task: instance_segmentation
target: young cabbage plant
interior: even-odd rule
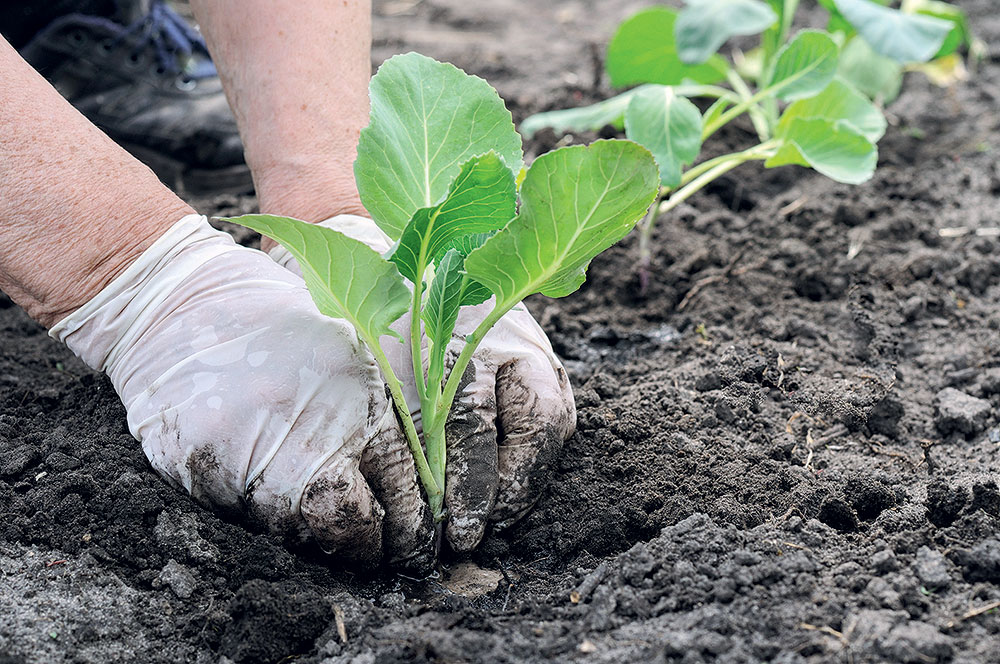
[[[748,161],[760,161],[768,168],[792,164],[809,167],[837,181],[856,185],[872,177],[877,161],[877,143],[887,127],[880,105],[896,95],[905,65],[947,79],[963,44],[976,51],[964,14],[954,6],[935,0],[905,0],[900,11],[873,0],[818,0],[831,13],[826,30],[790,31],[799,0],[687,0],[680,11],[660,6],[639,11],[619,26],[607,49],[606,70],[613,87],[637,86],[622,94],[589,107],[548,112],[528,117],[520,127],[526,137],[547,126],[557,131],[594,131],[610,124],[653,152],[660,170],[660,198],[641,225],[639,272],[643,290],[647,284],[651,234],[656,217],[669,211],[720,176]],[[745,149],[698,162],[704,140],[744,113],[749,115],[759,142]],[[716,52],[730,37],[760,34],[759,46],[728,61]],[[689,99],[695,97],[712,100],[704,112]]]
[[[559,149],[541,156],[524,170],[521,140],[501,99],[483,79],[411,52],[386,61],[371,80],[371,123],[362,131],[355,171],[360,198],[380,229],[396,243],[386,256],[339,232],[297,220],[269,215],[248,215],[231,220],[271,237],[282,245],[297,259],[316,305],[323,314],[348,320],[376,359],[386,381],[436,520],[443,519],[446,457],[445,424],[467,365],[488,331],[504,315],[530,294],[564,297],[580,287],[591,259],[626,235],[643,216],[656,196],[660,176],[650,151],[631,141],[613,140]],[[401,384],[383,350],[383,343],[409,343],[421,415],[419,433]],[[448,372],[446,354],[461,307],[480,304],[493,298],[492,309],[469,336]],[[409,333],[400,336],[390,326],[409,313]]]

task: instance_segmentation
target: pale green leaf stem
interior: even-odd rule
[[[424,276],[432,260],[449,243],[465,235],[494,231],[506,224],[514,215],[516,208],[516,192],[513,174],[496,153],[491,151],[465,162],[452,183],[444,200],[436,206],[418,209],[404,229],[391,257],[402,273],[413,285],[410,327],[411,356],[417,391],[423,403],[433,395],[428,393],[428,385],[435,383],[424,376],[421,346],[421,309],[423,298]]]
[[[767,117],[762,109],[756,104],[749,106],[747,110],[758,136],[761,141],[765,141],[769,139],[772,131],[772,127]],[[728,80],[741,101],[746,101],[752,98],[753,94],[747,84],[736,70],[733,69],[728,72],[727,77]],[[763,99],[764,104],[774,99]]]

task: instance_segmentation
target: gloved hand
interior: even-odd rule
[[[543,331],[521,304],[502,318],[489,332],[473,356],[446,427],[447,454],[445,504],[450,514],[444,534],[453,549],[466,552],[478,546],[489,521],[501,528],[511,525],[527,512],[539,496],[562,445],[575,429],[575,404],[568,378]],[[342,232],[384,254],[392,243],[369,218],[341,214],[321,224]],[[492,301],[461,310],[447,355],[449,365],[455,361],[466,337],[484,319],[493,306]],[[414,385],[410,346],[385,336],[382,345],[393,369],[406,387]],[[280,245],[268,252],[275,261],[300,275],[301,271],[291,254]],[[392,326],[406,339],[409,334],[409,315]],[[419,398],[412,387],[406,393],[407,404],[417,405],[414,419],[418,423]]]
[[[180,220],[134,263],[90,302],[54,326],[49,334],[64,342],[90,366],[107,372],[126,407],[129,428],[160,475],[214,509],[248,514],[277,532],[303,539],[313,538],[329,552],[369,563],[387,557],[392,564],[418,569],[425,568],[433,555],[433,524],[418,485],[412,458],[384,388],[378,367],[349,324],[319,314],[301,279],[274,263],[262,252],[237,246],[229,236],[211,228],[204,217],[192,215]]]

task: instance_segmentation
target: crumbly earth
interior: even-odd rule
[[[744,167],[658,222],[651,288],[639,294],[633,238],[595,260],[583,290],[562,301],[535,300],[530,304],[565,360],[577,390],[579,423],[536,510],[507,533],[493,534],[471,558],[448,560],[446,576],[422,581],[342,569],[311,550],[289,550],[272,537],[217,518],[159,480],[126,430],[124,412],[106,378],[89,371],[0,294],[0,664],[134,662],[388,664],[398,662],[996,662],[1000,648],[1000,463],[1000,359],[995,355],[1000,324],[1000,164],[1000,20],[991,0],[964,0],[977,33],[990,45],[987,59],[969,82],[943,90],[914,75],[893,106],[876,178],[859,188],[836,184],[804,170]],[[376,59],[411,48],[455,63],[494,82],[520,119],[527,113],[596,99],[609,93],[598,75],[601,45],[621,16],[645,3],[628,0],[527,1],[385,0],[376,3]],[[195,202],[206,213],[228,214],[253,208],[252,198],[218,197]],[[712,149],[732,148],[749,138],[742,126],[716,139]],[[549,134],[528,145],[533,155],[560,140]]]

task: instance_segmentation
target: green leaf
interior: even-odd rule
[[[902,86],[903,72],[902,66],[894,60],[878,54],[862,39],[857,37],[848,41],[842,50],[837,74],[843,78],[868,97],[881,104],[886,104],[896,99]]]
[[[486,301],[492,296],[492,292],[481,284],[465,275],[461,287],[461,306],[470,306],[479,304]],[[453,241],[445,248],[445,252],[455,250],[462,256],[463,260],[473,251],[479,247],[495,234],[494,232],[473,234],[463,236]]]
[[[878,5],[866,0],[834,0],[838,10],[853,26],[875,51],[900,63],[925,62],[938,52],[953,26],[952,22],[933,17],[916,14],[907,14],[895,9]]]
[[[824,32],[812,30],[802,30],[778,52],[773,72],[768,88],[777,97],[786,101],[793,101],[814,95],[826,87],[836,72],[838,56],[838,48],[832,39]]]
[[[434,206],[444,197],[463,164],[471,158],[492,150],[499,154],[514,173],[520,169],[522,160],[521,139],[514,129],[510,114],[493,88],[481,78],[469,75],[450,64],[445,64],[415,53],[392,57],[380,67],[370,83],[371,108],[370,123],[361,133],[358,156],[354,169],[362,202],[380,228],[395,241],[418,209]]]
[[[438,373],[443,372],[444,360],[444,352],[451,338],[461,305],[463,281],[466,279],[463,270],[464,257],[454,248],[446,252],[437,266],[434,277],[429,288],[422,315],[425,326],[424,332],[430,344],[430,355],[428,364],[432,373],[429,382],[440,381]]]
[[[680,60],[687,64],[703,63],[712,55],[732,36],[757,34],[775,23],[779,17],[767,4],[758,0],[685,0],[687,6],[678,14],[675,25],[675,35],[677,50]]]
[[[380,337],[386,335],[399,336],[388,327],[408,310],[411,295],[396,266],[363,243],[336,231],[313,224],[289,218],[270,215],[254,214],[228,219],[274,239],[289,251],[299,264],[309,291],[320,312],[328,316],[345,319],[352,324],[366,342],[377,344]]]
[[[696,158],[701,148],[702,117],[698,108],[686,98],[677,95],[670,86],[648,86],[633,97],[626,111],[625,120],[626,135],[651,151],[659,167],[661,185],[673,188],[680,184],[682,168]]]
[[[965,12],[960,8],[939,0],[909,0],[903,3],[902,10],[907,13],[915,13],[950,21],[953,25],[938,51],[931,59],[937,59],[954,53],[964,44],[971,44],[973,38]]]
[[[761,47],[762,52],[770,55],[775,53],[781,47],[780,39],[782,35],[782,27],[785,20],[785,12],[786,6],[784,0],[767,0],[769,6],[776,15],[777,19],[772,25],[765,30],[761,37]]]
[[[463,279],[460,302],[461,306],[472,306],[480,304],[490,299],[494,294],[485,286],[466,275]]]
[[[516,193],[514,175],[497,154],[492,151],[463,163],[445,199],[438,205],[417,210],[403,232],[391,258],[404,276],[417,285],[423,278],[423,271],[449,242],[464,235],[498,230],[513,218],[516,211]]]
[[[453,249],[459,252],[463,257],[467,257],[470,253],[481,246],[491,237],[496,234],[493,232],[484,232],[482,233],[473,233],[461,236],[448,243],[439,257],[446,251]]]
[[[498,308],[511,307],[528,295],[538,292],[554,297],[564,296],[576,290],[584,280],[586,268],[596,255],[622,238],[646,212],[658,189],[658,171],[651,154],[644,148],[630,141],[597,141],[589,146],[574,146],[559,149],[541,156],[533,163],[523,184],[520,214],[503,229],[470,254],[465,263],[466,272],[497,295]]]
[[[698,65],[688,65],[680,60],[674,39],[675,11],[662,7],[653,7],[640,11],[627,19],[619,26],[609,45],[606,61],[606,68],[613,86],[622,87],[643,83],[655,83],[670,85],[681,83],[687,80],[698,83],[714,83],[725,78],[728,66],[722,58],[713,55],[706,63]]]
[[[815,96],[793,102],[784,110],[775,133],[781,137],[787,130],[789,124],[797,118],[810,119],[820,118],[835,122],[841,120],[849,124],[874,144],[884,135],[887,125],[884,114],[863,95],[843,80],[835,78],[825,89]]]
[[[795,118],[786,125],[780,138],[783,142],[777,153],[764,163],[768,168],[791,164],[808,166],[836,181],[851,184],[859,184],[872,178],[877,161],[877,150],[874,144],[846,122],[817,118],[810,119]]]

